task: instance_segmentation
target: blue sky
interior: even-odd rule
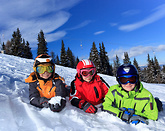
[[[165,64],[164,56],[165,56],[165,0],[136,0],[138,1],[130,0],[61,0],[41,0],[37,2],[33,0],[0,0],[0,37],[2,42],[5,42],[11,39],[13,31],[19,28],[24,39],[29,42],[32,49],[33,56],[36,57],[37,41],[37,36],[41,29],[43,30],[46,39],[48,43],[48,48],[49,52],[54,51],[55,55],[60,55],[61,45],[61,40],[63,40],[66,48],[70,48],[75,56],[81,60],[89,57],[90,50],[94,41],[99,50],[99,43],[104,43],[107,52],[111,63],[117,54],[121,60],[121,64],[124,56],[124,52],[128,52],[131,62],[135,57],[140,65],[144,65],[147,64],[147,54],[149,53],[152,58],[156,56],[160,64]]]

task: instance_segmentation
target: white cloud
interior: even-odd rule
[[[111,26],[114,27],[112,26],[117,26],[119,24],[117,23],[110,23]]]
[[[97,31],[99,32],[95,32],[94,35],[98,35],[104,33],[106,31]]]
[[[26,41],[27,39],[33,48],[35,46],[31,44],[35,44],[36,46],[38,33],[39,33],[41,29],[43,30],[48,42],[51,41],[59,39],[64,36],[65,36],[66,32],[65,31],[57,32],[56,33],[55,30],[66,23],[69,19],[71,15],[70,14],[67,10],[72,7],[74,6],[82,0],[40,0],[39,2],[35,2],[32,0],[11,0],[5,1],[7,0],[1,0],[0,5],[0,17],[1,19],[0,23],[1,27],[0,28],[0,34],[4,34],[4,41],[10,40],[12,36],[13,31],[16,31],[18,27],[19,28],[21,32],[22,36]],[[50,33],[54,31],[55,33]]]
[[[122,15],[125,16],[130,16],[135,15],[140,13],[140,10],[130,10],[123,12]]]
[[[133,57],[140,56],[138,55],[146,54],[150,52],[154,52],[154,53],[156,52],[165,51],[165,45],[158,45],[157,47],[151,46],[139,46],[133,47],[127,50],[123,49],[119,48],[121,49],[113,50],[112,50],[107,54],[109,54],[109,58],[111,59],[115,59],[116,57],[116,55],[121,59],[125,58],[124,57],[124,52],[128,52],[130,58]]]
[[[152,23],[164,17],[165,17],[165,4],[164,4],[160,6],[155,9],[154,8],[155,12],[143,20],[140,21],[132,24],[124,25],[120,26],[119,29],[119,30],[128,31],[132,31],[139,28]]]
[[[78,25],[77,25],[74,27],[66,29],[67,30],[73,30],[81,28],[85,26],[86,26],[92,22],[91,20],[87,20],[83,22]]]
[[[59,31],[54,33],[48,34],[45,35],[46,40],[50,40],[46,42],[50,42],[55,41],[63,37],[67,34],[66,31]]]

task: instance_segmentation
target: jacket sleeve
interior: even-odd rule
[[[109,90],[108,92],[105,96],[105,100],[104,98],[105,102],[104,100],[102,110],[114,115],[115,116],[119,117],[119,114],[122,112],[116,107],[115,103],[115,99],[110,89]]]
[[[75,84],[75,80],[74,79],[71,83],[70,94],[69,99],[71,103],[71,105],[76,106],[78,108],[82,109],[82,108],[86,102],[84,99],[83,101],[79,92],[76,88]]]
[[[55,80],[56,85],[55,83],[56,88],[55,93],[56,91],[56,96],[60,96],[65,98],[67,94],[65,86],[65,82],[64,84],[63,81],[58,79],[59,80]]]
[[[39,92],[36,88],[37,87],[37,83],[35,82],[31,82],[33,83],[29,83],[29,94],[30,104],[37,107],[42,108],[42,106],[40,104],[40,97],[41,99]]]
[[[157,104],[153,96],[152,95],[151,93],[149,99],[148,103],[146,103],[146,105],[143,110],[144,111],[140,112],[135,111],[135,114],[145,117],[149,119],[156,120],[158,119],[158,113]]]

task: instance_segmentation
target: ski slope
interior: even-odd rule
[[[4,54],[0,54],[0,115],[0,131],[110,131],[108,130],[115,131],[142,131],[140,130],[147,131],[151,130],[154,131],[165,131],[165,111],[159,113],[158,121],[149,120],[149,125],[143,124],[141,123],[137,125],[127,124],[116,117],[100,110],[95,114],[89,114],[77,108],[72,106],[69,102],[67,97],[67,103],[65,108],[61,112],[57,113],[53,112],[46,108],[42,109],[37,108],[29,104],[28,93],[28,84],[23,80],[29,76],[29,74],[34,70],[32,68],[34,60],[30,60],[13,56],[6,55]],[[155,97],[159,97],[163,103],[163,107],[165,110],[165,84],[151,84],[143,83],[145,88],[149,90]],[[65,78],[66,84],[70,85],[70,83],[74,78],[76,73],[75,69],[60,66],[56,65],[56,73]],[[113,85],[117,83],[114,77],[109,76],[100,74],[109,85]]]

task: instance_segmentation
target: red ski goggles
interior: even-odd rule
[[[80,70],[80,74],[85,77],[88,77],[89,75],[93,77],[95,75],[96,71],[96,69],[94,68],[90,68],[92,69],[82,69]]]
[[[46,70],[48,73],[52,73],[54,69],[54,67],[50,65],[44,65],[40,66],[41,65],[37,66],[36,70],[39,74],[43,74]]]
[[[134,84],[138,81],[137,75],[123,75],[125,76],[120,76],[119,79],[119,83],[121,84],[125,84],[129,83]]]

